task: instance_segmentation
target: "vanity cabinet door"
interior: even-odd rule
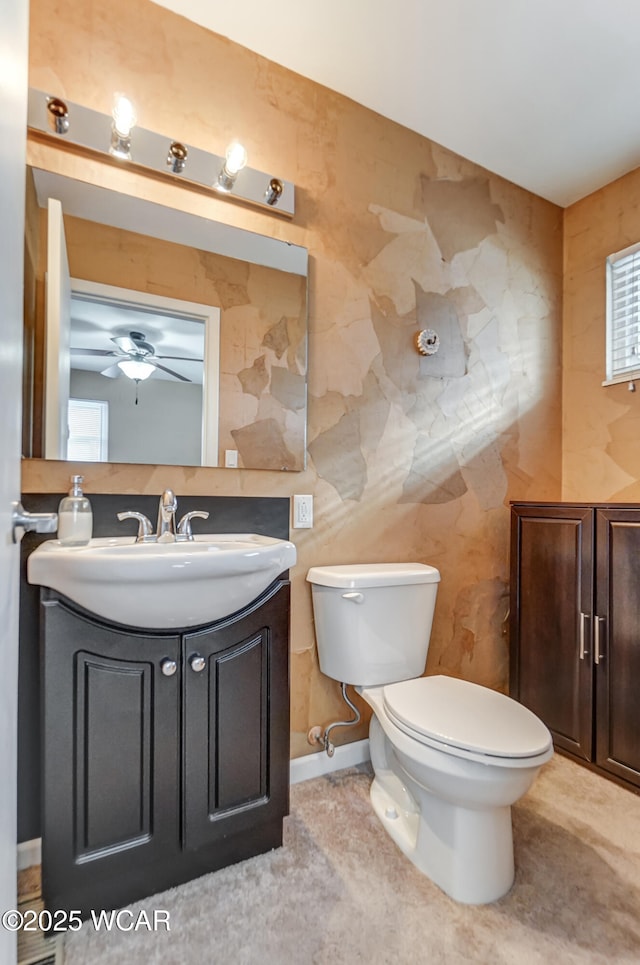
[[[597,688],[596,697],[596,764],[616,777],[640,786],[640,698],[638,694],[640,683],[640,509],[598,509],[596,526],[597,558],[595,618],[598,622],[596,665]]]
[[[184,693],[184,792],[183,815],[185,848],[192,849],[221,842],[229,835],[254,835],[265,822],[277,822],[281,826],[282,818],[288,811],[289,726],[288,637],[289,584],[279,586],[268,600],[239,619],[222,622],[214,628],[185,636]]]
[[[44,688],[43,768],[44,772],[43,892],[48,909],[118,907],[139,896],[154,880],[149,868],[177,852],[179,839],[179,732],[180,638],[104,627],[54,599],[43,602]]]
[[[593,747],[593,695],[594,677],[591,651],[593,562],[593,509],[566,505],[550,506],[514,505],[512,509],[511,552],[510,691],[513,696],[539,716],[549,728],[557,746],[586,761],[591,760]]]

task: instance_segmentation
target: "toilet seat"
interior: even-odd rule
[[[383,686],[384,709],[391,722],[409,736],[420,742],[457,756],[487,759],[495,759],[495,763],[519,760],[525,762],[543,755],[550,756],[552,744],[549,730],[532,712],[509,697],[473,683],[445,676],[434,676],[408,680]]]

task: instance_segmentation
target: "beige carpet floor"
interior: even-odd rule
[[[283,848],[199,879],[139,903],[135,908],[170,910],[171,933],[97,933],[88,925],[65,940],[65,965],[153,965],[343,965],[457,965],[461,963],[520,965],[588,963],[640,963],[640,798],[557,755],[542,772],[530,793],[512,809],[517,872],[512,892],[491,906],[458,906],[415,869],[387,837],[368,803],[369,768],[355,768],[293,786]]]

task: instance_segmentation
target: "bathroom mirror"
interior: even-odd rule
[[[25,261],[25,330],[24,453],[34,457],[135,463],[234,466],[256,469],[303,470],[306,450],[307,258],[306,249],[47,171],[28,168]]]

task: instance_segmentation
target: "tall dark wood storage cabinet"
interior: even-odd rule
[[[510,693],[537,714],[552,731],[555,747],[633,789],[640,788],[640,542],[640,506],[621,505],[513,503],[512,508],[511,544]]]

